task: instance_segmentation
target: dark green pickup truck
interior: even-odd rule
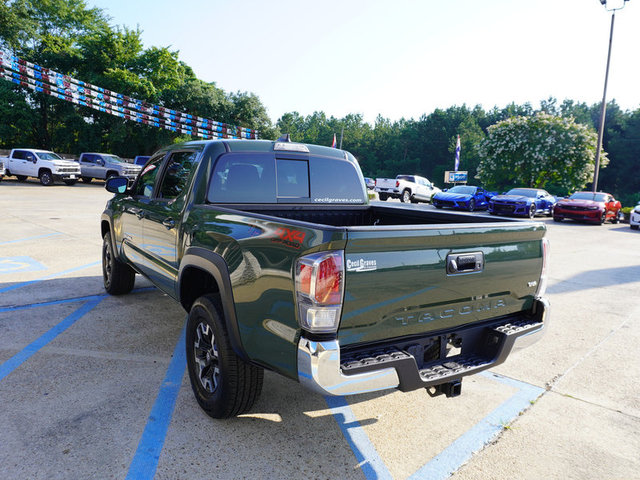
[[[186,338],[187,363],[192,387],[199,404],[211,417],[224,418],[246,412],[260,395],[264,368],[280,373],[322,394],[346,395],[392,388],[408,391],[424,387],[431,394],[459,395],[462,377],[502,363],[510,352],[538,340],[548,320],[548,304],[544,297],[548,246],[543,223],[387,204],[370,204],[360,167],[351,153],[337,149],[282,141],[251,140],[199,141],[170,146],[154,154],[131,187],[123,176],[107,180],[107,190],[117,194],[108,202],[101,219],[104,285],[110,294],[123,294],[132,290],[137,272],[182,304],[188,315]]]

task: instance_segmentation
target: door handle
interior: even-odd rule
[[[171,229],[175,227],[175,220],[174,220],[170,218],[166,218],[162,223],[167,229]]]
[[[136,207],[128,207],[126,210],[128,213],[133,214],[139,219],[145,218],[144,217],[145,215],[144,210],[141,209]]]

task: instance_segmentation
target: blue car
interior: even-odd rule
[[[495,193],[493,192],[488,192],[481,187],[464,185],[457,185],[447,190],[436,193],[432,198],[432,204],[437,208],[453,208],[471,211],[483,209],[487,209],[489,200]]]
[[[489,213],[496,215],[508,215],[523,216],[531,218],[539,214],[543,214],[551,216],[553,208],[556,202],[556,198],[543,189],[529,188],[515,188],[510,190],[505,194],[494,196],[489,203]]]

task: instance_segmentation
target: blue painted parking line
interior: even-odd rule
[[[479,450],[497,436],[502,429],[544,393],[545,389],[490,372],[482,372],[483,376],[518,389],[515,394],[457,439],[453,443],[416,472],[408,479],[413,480],[427,479],[432,480],[448,478],[472,457],[473,453]],[[363,429],[360,425],[344,397],[325,397],[330,408],[364,473],[367,480],[391,478],[391,474]]]
[[[17,311],[26,309],[35,308],[46,306],[52,306],[70,303],[82,302],[98,298],[103,298],[108,295],[102,294],[96,294],[98,295],[93,295],[56,300],[23,305],[19,305],[0,307],[0,313],[7,312]],[[131,294],[142,293],[155,290],[157,289],[154,287],[142,287],[131,290]]]
[[[484,372],[482,375],[502,383],[520,389],[516,393],[464,434],[412,476],[410,480],[426,479],[444,479],[448,478],[472,457],[473,453],[479,450],[494,439],[503,429],[505,425],[512,421],[534,401],[545,392],[545,389],[516,380],[505,377],[489,372]]]
[[[23,282],[8,286],[9,287],[0,288],[0,293],[20,288],[29,285],[43,281],[56,278],[62,276],[66,274],[71,273],[88,268],[101,264],[101,260],[84,265],[52,274],[36,279],[29,281]]]
[[[17,256],[13,257],[0,257],[0,274],[7,274],[28,272],[44,270],[48,269],[43,265],[32,258],[27,256]]]
[[[381,479],[391,479],[392,476],[365,432],[360,425],[344,397],[338,396],[332,397],[327,395],[325,399],[335,419],[340,427],[345,438],[349,444],[365,476],[368,480]]]
[[[0,246],[16,243],[19,243],[48,237],[62,235],[62,233],[56,232],[57,233],[53,233],[40,235],[29,237],[13,240],[10,241],[0,242]]]
[[[92,299],[83,304],[83,305],[59,323],[26,347],[21,351],[0,365],[0,381],[11,373],[28,359],[66,330],[100,303],[107,295],[103,295]]]
[[[126,480],[154,479],[160,455],[165,441],[168,428],[171,421],[177,398],[181,385],[186,366],[185,337],[185,327],[183,327],[180,337],[175,347],[172,359],[157,397],[149,416],[144,430],[128,472]]]

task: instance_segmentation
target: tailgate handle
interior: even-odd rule
[[[482,252],[470,252],[472,253],[454,254],[449,254],[446,261],[447,269],[447,274],[451,275],[473,273],[477,273],[482,271],[484,266],[484,256]]]

